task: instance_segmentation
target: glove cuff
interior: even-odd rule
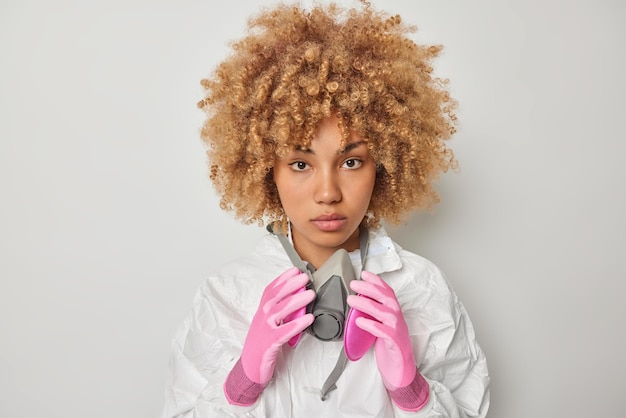
[[[267,385],[262,385],[249,379],[245,373],[242,364],[240,357],[227,377],[223,387],[226,398],[230,404],[241,406],[248,406],[254,404]]]
[[[426,405],[429,399],[430,391],[428,382],[417,370],[415,376],[412,382],[408,385],[389,392],[390,395],[395,404],[401,409],[407,411],[418,411]]]

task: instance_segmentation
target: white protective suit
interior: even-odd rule
[[[173,341],[164,417],[206,418],[221,417],[485,417],[489,403],[489,380],[486,359],[477,342],[469,316],[439,269],[426,259],[404,250],[391,240],[382,228],[370,231],[370,245],[365,261],[365,269],[382,277],[395,291],[407,323],[418,368],[430,385],[429,403],[417,413],[404,411],[396,407],[389,396],[377,368],[373,347],[360,361],[349,362],[326,402],[320,399],[320,389],[334,367],[342,347],[342,341],[323,342],[305,332],[295,348],[284,345],[277,361],[273,378],[256,403],[248,408],[228,404],[223,392],[225,378],[239,358],[248,329],[264,289],[273,279],[293,265],[276,237],[268,233],[250,255],[223,266],[202,285],[195,297],[192,310],[175,335]],[[356,273],[362,268],[358,249],[350,255]]]

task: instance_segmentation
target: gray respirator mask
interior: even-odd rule
[[[348,311],[347,298],[348,294],[353,293],[349,286],[351,281],[355,279],[352,263],[346,250],[340,249],[329,258],[326,263],[313,273],[311,282],[317,298],[307,307],[307,311],[313,314],[315,320],[308,330],[318,339],[326,341],[335,340],[341,340],[343,336],[345,319]]]
[[[345,328],[345,322],[349,309],[347,302],[347,295],[355,293],[350,290],[350,282],[355,279],[355,273],[348,252],[343,249],[337,250],[317,271],[312,266],[301,259],[288,239],[282,234],[273,232],[271,225],[268,225],[267,230],[277,236],[293,264],[303,272],[308,273],[310,279],[307,285],[307,289],[313,289],[317,297],[306,307],[306,312],[313,314],[315,320],[307,330],[317,338],[324,341],[342,340]],[[364,265],[364,257],[367,252],[368,238],[368,230],[362,227],[360,231],[361,243],[361,264]],[[298,337],[291,341],[289,345],[296,345]]]
[[[306,308],[306,313],[312,313],[315,321],[309,326],[308,331],[319,340],[326,341],[343,340],[343,346],[335,366],[321,388],[321,399],[325,400],[328,396],[329,392],[336,388],[336,383],[344,370],[346,359],[355,361],[361,358],[371,347],[374,343],[376,338],[370,333],[359,328],[356,324],[357,317],[371,317],[349,307],[347,303],[347,296],[353,293],[350,288],[350,281],[360,278],[360,272],[356,276],[348,253],[344,248],[337,251],[317,270],[300,258],[290,241],[282,233],[275,233],[294,266],[307,273],[309,278],[306,288],[315,290],[316,298]],[[368,250],[369,234],[365,227],[361,227],[359,232],[360,242],[361,266],[365,266],[365,256]],[[287,343],[294,348],[302,335],[298,334]],[[271,225],[266,228],[270,233],[274,234]],[[298,315],[305,315],[301,310]]]

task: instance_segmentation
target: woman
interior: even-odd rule
[[[164,416],[200,417],[225,416],[319,417],[378,416],[466,417],[486,415],[489,402],[487,365],[467,313],[442,274],[432,263],[397,246],[379,225],[382,219],[396,224],[413,210],[433,205],[438,199],[431,182],[456,162],[444,143],[454,132],[454,103],[441,81],[432,77],[431,60],[441,48],[415,45],[406,35],[412,31],[397,17],[371,10],[368,4],[362,10],[317,6],[310,10],[282,5],[263,12],[250,21],[248,35],[233,46],[233,52],[203,84],[207,92],[200,104],[208,116],[201,135],[207,144],[212,179],[221,198],[221,208],[232,211],[246,223],[270,224],[270,232],[250,255],[223,266],[204,283],[195,298],[193,309],[174,338],[170,379]],[[321,271],[332,271],[336,290],[317,282]],[[327,295],[342,306],[336,309],[320,302]]]

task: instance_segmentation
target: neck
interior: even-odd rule
[[[322,246],[316,245],[309,240],[300,236],[296,233],[292,233],[292,239],[294,247],[301,259],[311,264],[315,269],[319,269],[337,250],[344,249],[349,252],[356,250],[360,247],[360,230],[358,227],[351,236],[344,242],[336,246]]]

